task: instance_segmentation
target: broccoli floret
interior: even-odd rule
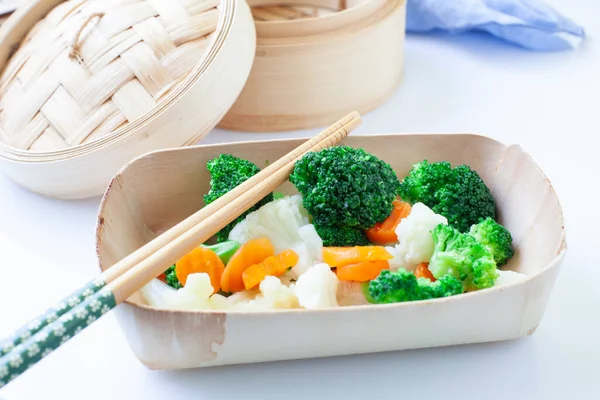
[[[365,246],[370,244],[370,242],[366,235],[365,231],[359,228],[351,227],[341,227],[323,226],[316,224],[315,229],[317,233],[322,240],[324,246]]]
[[[324,226],[353,227],[367,229],[384,220],[391,214],[399,185],[399,181],[390,165],[363,150],[344,146],[336,146],[316,152],[310,152],[296,162],[295,167],[289,179],[303,196],[303,206],[312,215],[314,224]]]
[[[506,264],[514,255],[514,250],[512,246],[512,237],[509,231],[491,218],[488,218],[472,226],[469,233],[472,236],[480,243],[484,245],[492,255],[498,267]]]
[[[228,154],[222,154],[207,163],[207,168],[211,175],[211,179],[210,183],[211,187],[210,191],[204,196],[204,202],[208,205],[259,172],[260,168],[250,161],[244,160]],[[263,205],[273,200],[273,194],[271,193],[264,198],[233,221],[217,233],[217,241],[222,242],[227,241],[229,233],[235,225],[244,219],[246,215],[259,208]]]
[[[443,162],[429,163],[425,160],[415,165],[401,183],[398,193],[403,200],[413,204],[421,201],[436,213],[444,216],[448,219],[449,225],[454,227],[461,232],[467,232],[471,226],[488,217],[495,219],[496,215],[494,200],[489,189],[476,171],[465,165],[460,165],[452,169],[450,162]]]
[[[447,275],[433,282],[426,278],[418,278],[412,273],[402,268],[394,272],[387,270],[382,271],[379,276],[369,283],[367,300],[379,304],[423,300],[446,297],[463,293],[463,287],[461,282],[453,276]]]
[[[176,289],[179,289],[183,287],[180,282],[176,275],[175,270],[175,265],[172,265],[164,272],[166,276],[165,280],[168,285]]]
[[[428,267],[436,279],[449,275],[453,276],[461,281],[465,291],[488,288],[493,286],[498,275],[495,262],[491,253],[473,237],[468,234],[464,234],[449,226],[440,224],[433,231],[434,252]]]

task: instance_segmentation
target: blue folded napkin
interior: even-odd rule
[[[554,51],[575,48],[585,37],[584,29],[538,0],[407,0],[407,32],[416,32],[446,31],[455,33],[469,31],[485,31],[496,37],[532,50],[541,51]]]

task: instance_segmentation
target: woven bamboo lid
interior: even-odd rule
[[[231,107],[241,92],[250,73],[256,51],[256,32],[250,9],[245,0],[27,0],[0,26],[0,170],[16,183],[37,193],[63,199],[83,198],[102,194],[117,171],[135,158],[152,151],[195,144],[215,127]]]
[[[131,123],[160,104],[186,77],[202,57],[209,45],[219,21],[219,0],[68,0],[59,4],[34,26],[9,60],[0,77],[0,141],[18,153],[48,153],[60,150],[80,147],[94,142]]]

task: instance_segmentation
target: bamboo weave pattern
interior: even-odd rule
[[[0,140],[15,148],[34,151],[53,151],[91,142],[103,137],[135,120],[158,104],[181,83],[201,58],[208,47],[219,20],[218,0],[68,0],[56,7],[28,33],[8,63],[0,78]]]

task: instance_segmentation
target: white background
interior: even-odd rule
[[[424,36],[408,35],[406,46],[406,73],[404,82],[392,100],[366,116],[356,134],[403,132],[471,132],[487,135],[507,143],[519,143],[536,159],[555,186],[564,208],[569,249],[543,321],[533,336],[509,342],[360,356],[170,372],[148,371],[132,356],[113,316],[107,315],[0,392],[5,400],[50,398],[73,399],[190,399],[353,398],[535,399],[600,399],[599,361],[600,357],[600,255],[600,209],[598,169],[600,122],[600,0],[557,0],[549,2],[586,28],[589,38],[578,51],[558,53],[532,53],[481,35],[454,37],[444,35]],[[21,189],[0,175],[0,335],[6,334],[98,273],[93,235],[99,198],[73,202],[64,202],[40,197]],[[279,137],[307,137],[317,131],[258,135],[214,130],[204,142],[209,143]]]

